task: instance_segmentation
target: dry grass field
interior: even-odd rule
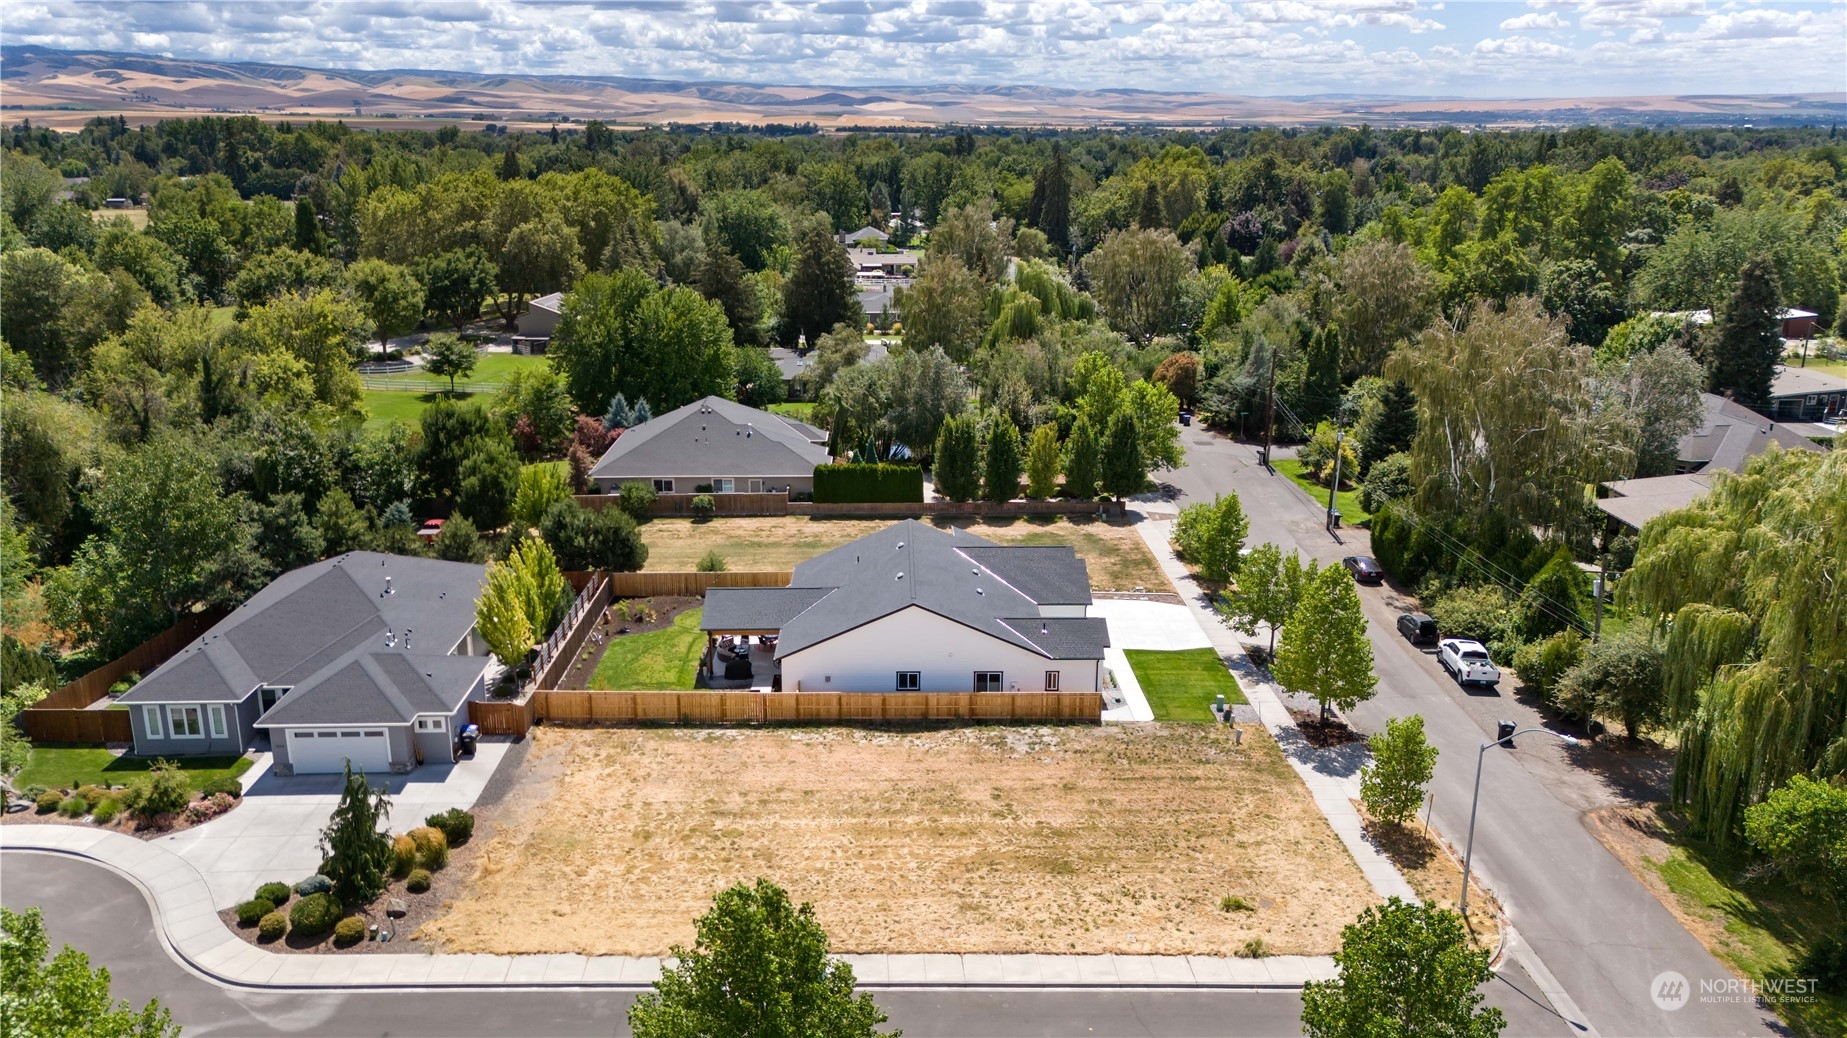
[[[646,571],[690,571],[708,551],[716,550],[733,570],[782,570],[892,524],[892,520],[788,517],[724,517],[702,522],[679,519],[653,519],[640,527],[649,549]],[[987,521],[972,519],[935,519],[933,524],[944,531],[952,525],[999,544],[1070,545],[1086,561],[1094,590],[1128,591],[1138,587],[1170,593],[1173,589],[1132,524],[1058,517],[1056,521],[1013,519]]]
[[[535,728],[534,747],[504,823],[485,836],[476,870],[444,913],[419,931],[443,952],[661,954],[693,937],[693,921],[722,887],[763,875],[814,906],[837,952],[1239,953],[1255,938],[1272,954],[1324,954],[1337,947],[1340,928],[1374,900],[1374,894],[1270,739],[1249,731],[1240,747],[1222,725],[1068,727],[978,727],[907,733],[836,728],[709,730]]]

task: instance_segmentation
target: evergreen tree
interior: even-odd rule
[[[1035,429],[1029,441],[1026,461],[1027,485],[1027,497],[1037,500],[1048,499],[1056,493],[1061,460],[1057,426],[1049,423]]]
[[[1377,412],[1356,431],[1359,444],[1358,457],[1362,474],[1368,472],[1375,463],[1393,454],[1409,450],[1417,430],[1416,397],[1401,379],[1389,383],[1380,401]]]
[[[1005,415],[997,415],[991,424],[984,462],[983,495],[986,500],[994,502],[1009,502],[1018,494],[1022,467],[1021,444],[1018,430]]]
[[[863,328],[864,320],[854,283],[855,268],[844,246],[835,241],[825,226],[817,224],[804,235],[798,244],[790,273],[783,290],[783,316],[781,338],[784,345],[795,345],[799,335],[812,345],[838,324],[845,323],[855,328]]]
[[[504,181],[522,180],[523,174],[516,148],[510,146],[504,154],[498,178]]]
[[[293,247],[302,252],[318,255],[323,253],[326,245],[324,232],[320,225],[318,214],[311,198],[302,197],[294,202],[294,224]]]
[[[1303,402],[1301,418],[1311,424],[1335,415],[1339,409],[1341,397],[1341,338],[1337,327],[1329,326],[1316,332],[1309,341],[1306,359],[1307,364],[1302,393]]]
[[[1042,231],[1058,256],[1065,256],[1070,250],[1070,177],[1061,142],[1053,142],[1051,161],[1036,174],[1027,214],[1027,222]]]
[[[1314,697],[1321,705],[1321,718],[1325,722],[1330,704],[1346,710],[1371,697],[1376,689],[1371,643],[1367,635],[1365,618],[1350,574],[1342,567],[1329,567],[1320,571],[1302,594],[1283,629],[1273,671],[1275,679],[1285,687]]]
[[[631,408],[624,394],[618,392],[611,398],[603,420],[605,427],[609,429],[625,429],[633,425]]]
[[[762,324],[762,302],[758,297],[754,282],[749,278],[742,262],[734,255],[720,246],[712,245],[706,249],[705,257],[698,270],[696,288],[704,297],[721,305],[732,330],[734,343],[741,346],[755,346],[764,344]]]
[[[1150,230],[1164,227],[1166,223],[1162,204],[1157,185],[1151,181],[1145,186],[1140,203],[1135,225],[1143,229]]]
[[[974,500],[981,495],[981,463],[977,424],[972,416],[957,416],[943,422],[935,444],[933,476],[937,492],[953,501],[962,502]]]
[[[1095,429],[1086,417],[1079,415],[1074,424],[1066,445],[1064,465],[1065,475],[1064,496],[1078,500],[1086,500],[1094,496],[1101,478],[1100,447]]]
[[[1116,412],[1110,419],[1102,449],[1100,463],[1102,489],[1115,498],[1121,499],[1140,491],[1147,480],[1146,464],[1143,458],[1140,435],[1132,414],[1125,408]]]
[[[387,821],[390,804],[382,786],[375,790],[363,775],[354,773],[349,760],[345,765],[345,782],[342,796],[321,835],[320,848],[324,863],[323,872],[333,883],[333,894],[348,906],[362,905],[377,896],[384,888],[386,874],[393,860],[390,836],[380,827]]]
[[[456,515],[446,520],[433,545],[434,554],[440,560],[480,564],[487,561],[487,551],[473,523],[466,516]]]
[[[1740,270],[1738,282],[1725,306],[1718,315],[1708,373],[1710,392],[1730,398],[1747,407],[1760,408],[1768,406],[1776,366],[1782,353],[1778,313],[1780,309],[1780,289],[1773,260],[1761,255],[1750,258]]]

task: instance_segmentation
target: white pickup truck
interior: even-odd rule
[[[1461,685],[1475,684],[1493,686],[1500,680],[1500,672],[1492,661],[1486,648],[1478,641],[1463,639],[1445,639],[1440,642],[1438,657],[1443,667]]]

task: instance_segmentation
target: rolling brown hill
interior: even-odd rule
[[[1507,125],[1608,123],[1791,124],[1837,121],[1847,112],[1847,94],[1693,95],[1593,98],[1459,99],[1374,96],[1256,97],[1196,92],[961,85],[848,87],[665,81],[602,76],[494,75],[433,70],[340,70],[11,46],[0,48],[0,99],[8,118],[70,129],[99,114],[123,114],[135,122],[181,115],[240,113],[268,118],[336,117],[403,126],[430,119],[536,124],[595,118],[622,125],[674,123],[815,123],[822,126],[1037,125],[1062,126],[1145,124],[1176,126],[1328,123]]]

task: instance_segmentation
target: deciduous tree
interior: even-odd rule
[[[1373,696],[1377,684],[1365,619],[1351,576],[1343,567],[1327,567],[1306,583],[1283,628],[1273,670],[1276,680],[1285,687],[1314,697],[1320,704],[1324,722],[1330,705],[1346,710]]]
[[[1422,715],[1389,719],[1384,730],[1371,736],[1368,743],[1373,759],[1362,771],[1360,789],[1362,802],[1373,817],[1388,825],[1401,826],[1413,817],[1423,803],[1425,788],[1432,778],[1439,751],[1426,741]]]
[[[1471,949],[1461,918],[1451,911],[1420,904],[1406,904],[1394,895],[1382,906],[1367,907],[1355,923],[1343,928],[1341,949],[1333,956],[1339,973],[1333,979],[1308,983],[1303,990],[1302,1028],[1310,1038],[1372,1038],[1383,1035],[1429,1035],[1450,1038],[1495,1038],[1506,1025],[1502,1012],[1496,1008],[1478,1009],[1484,997],[1479,989],[1492,978],[1488,953]]]
[[[1061,466],[1061,449],[1056,425],[1048,424],[1040,426],[1033,431],[1028,444],[1026,462],[1027,488],[1026,492],[1029,499],[1040,500],[1050,498],[1056,493]]]
[[[473,344],[465,341],[456,335],[446,334],[431,337],[425,345],[426,358],[425,369],[430,375],[449,378],[452,394],[455,390],[455,380],[459,377],[465,378],[472,374],[480,358]]]
[[[1109,325],[1145,346],[1155,335],[1176,331],[1180,310],[1182,282],[1195,271],[1193,261],[1173,233],[1165,230],[1137,229],[1111,233],[1097,249],[1084,258],[1084,267]]]
[[[22,913],[0,908],[0,987],[4,987],[5,1031],[9,1035],[84,1036],[91,1038],[179,1038],[181,1028],[172,1022],[170,1013],[154,998],[137,1010],[126,1000],[111,999],[111,977],[107,968],[91,968],[88,956],[67,945],[51,957],[40,908],[33,907]]]
[[[375,259],[364,259],[346,268],[345,278],[360,306],[378,335],[381,354],[388,350],[390,336],[406,333],[413,329],[424,312],[425,299],[423,286],[409,269]]]

